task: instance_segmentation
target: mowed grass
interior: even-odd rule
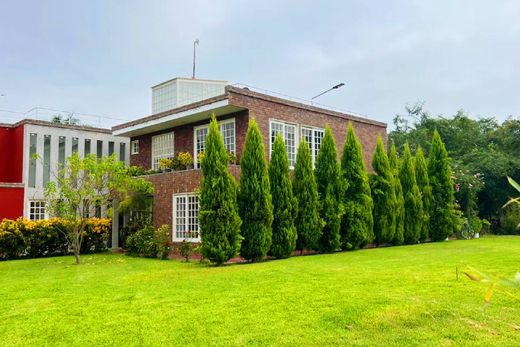
[[[455,268],[468,264],[486,272],[501,274],[511,278],[520,270],[520,237],[503,237],[375,249],[325,255],[306,256],[254,264],[213,267],[194,262],[186,263],[176,260],[166,261],[136,258],[113,254],[103,254],[83,257],[83,265],[75,266],[71,257],[0,262],[0,345],[12,346],[49,345],[125,345],[129,346],[190,345],[253,345],[294,346],[359,345],[412,346],[416,345],[447,346],[455,345],[520,346],[520,303],[505,295],[496,294],[488,308],[483,310],[484,287],[462,276],[457,282]]]

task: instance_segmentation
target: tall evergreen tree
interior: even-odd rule
[[[429,216],[431,208],[432,202],[432,192],[428,175],[428,171],[422,148],[419,146],[416,153],[415,160],[415,165],[417,185],[420,191],[422,199],[423,209],[423,216],[420,241],[426,241],[429,237],[429,230],[430,218]]]
[[[199,216],[202,244],[201,252],[204,257],[219,265],[238,254],[242,238],[240,234],[241,221],[238,212],[236,191],[237,187],[235,180],[228,171],[229,156],[223,142],[215,116],[211,120],[209,131],[206,140],[206,147],[204,157],[202,161],[202,179],[200,191],[200,203]]]
[[[430,183],[432,190],[432,204],[430,208],[430,236],[433,241],[441,241],[445,239],[453,233],[455,227],[454,192],[450,162],[445,146],[438,132],[434,130],[428,161],[428,168]]]
[[[255,261],[262,260],[267,254],[271,246],[272,236],[273,208],[271,198],[271,190],[267,162],[265,156],[265,152],[261,133],[255,120],[251,118],[246,136],[241,162],[241,174],[240,179],[239,192],[237,197],[239,209],[239,213],[242,221],[241,230],[241,234],[243,238],[240,251],[241,256],[250,261]]]
[[[319,205],[317,186],[313,170],[312,159],[310,149],[304,139],[302,139],[298,148],[294,172],[293,191],[298,204],[297,215],[295,222],[297,230],[297,243],[296,248],[301,251],[305,249],[316,249],[322,233],[322,222],[319,215]]]
[[[399,175],[399,159],[397,155],[396,148],[394,144],[392,144],[389,159],[390,166],[394,177],[394,182],[396,198],[396,203],[394,209],[396,216],[396,224],[394,237],[393,242],[394,245],[400,245],[404,243],[404,230],[405,208],[403,191]]]
[[[329,125],[327,125],[316,160],[315,169],[315,174],[320,205],[320,217],[325,222],[319,244],[319,248],[321,252],[331,252],[337,250],[340,246],[340,229],[342,210],[341,202],[342,192],[342,187],[340,179],[340,171],[338,162],[337,147]]]
[[[273,200],[273,208],[274,216],[272,234],[272,244],[270,252],[274,257],[281,258],[289,257],[296,248],[297,231],[294,222],[297,210],[297,202],[293,194],[290,176],[289,162],[284,142],[280,134],[278,134],[273,146],[269,171],[271,193]]]
[[[374,155],[372,159],[372,164],[375,174],[370,177],[370,183],[374,205],[373,212],[374,228],[375,240],[378,245],[392,242],[394,240],[396,224],[395,211],[396,200],[394,178],[384,146],[381,137],[379,137]]]
[[[363,158],[361,144],[356,135],[351,123],[349,123],[341,161],[341,172],[344,188],[342,199],[344,210],[341,222],[341,243],[343,249],[350,249],[361,248],[374,240],[373,225],[373,204],[368,176]]]
[[[421,194],[416,181],[414,162],[408,143],[406,143],[400,168],[399,175],[403,191],[404,199],[404,210],[405,214],[404,223],[404,242],[410,244],[416,243],[420,240],[423,220],[424,220]]]

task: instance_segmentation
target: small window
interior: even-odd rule
[[[64,136],[60,136],[59,138],[58,153],[58,162],[60,165],[60,170],[65,165],[66,151],[66,139]]]
[[[182,194],[180,195],[174,195],[174,206],[173,231],[174,229],[173,237],[173,241],[181,241],[186,240],[192,242],[200,242],[200,236],[198,216],[199,208],[199,199],[197,195],[189,194]]]
[[[134,155],[139,153],[139,140],[135,140],[131,141],[131,154]]]
[[[46,218],[45,209],[45,202],[43,201],[30,201],[29,212],[29,219],[35,221],[42,220]]]
[[[50,162],[51,152],[51,135],[44,135],[44,144],[43,165],[43,185],[44,187],[49,183],[50,179],[50,172],[51,166]]]
[[[152,169],[160,169],[160,160],[165,158],[168,159],[173,159],[174,155],[174,133],[172,132],[167,133],[155,136],[152,137]]]

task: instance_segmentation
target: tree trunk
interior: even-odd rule
[[[76,265],[80,265],[80,256],[79,251],[78,253],[75,249],[74,254],[76,262]]]

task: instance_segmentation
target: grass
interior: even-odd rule
[[[356,345],[416,345],[449,346],[453,345],[520,346],[520,303],[497,293],[489,307],[483,311],[484,287],[465,278],[456,279],[455,268],[467,264],[489,273],[499,273],[511,278],[520,268],[520,237],[506,236],[473,240],[365,250],[338,254],[306,256],[255,264],[212,267],[200,264],[136,258],[113,254],[102,254],[83,257],[83,265],[75,266],[71,257],[0,262],[0,344],[9,346],[48,345],[127,345],[142,346],[165,345],[273,345],[277,346]]]

